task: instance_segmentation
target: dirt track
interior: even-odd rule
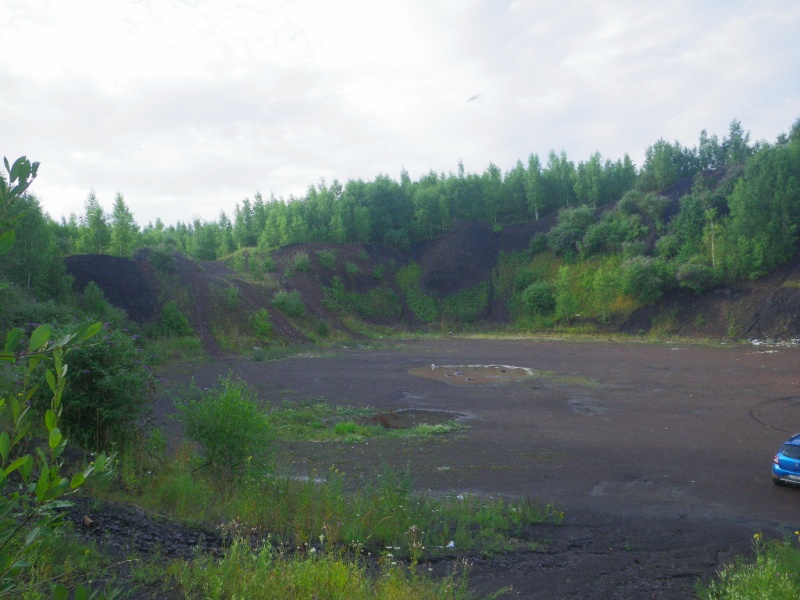
[[[354,445],[297,444],[285,449],[284,462],[304,474],[310,466],[326,470],[333,462],[355,482],[386,466],[410,467],[417,487],[437,493],[532,495],[566,509],[565,525],[537,527],[530,535],[545,542],[541,551],[475,561],[470,579],[476,590],[488,593],[512,584],[512,598],[688,598],[698,577],[707,577],[737,554],[748,554],[756,531],[778,538],[800,527],[800,490],[773,487],[769,473],[772,456],[788,433],[800,429],[800,349],[743,346],[715,348],[681,345],[454,340],[401,342],[379,350],[341,349],[320,357],[300,357],[265,363],[239,360],[220,360],[167,377],[167,385],[178,385],[192,375],[200,386],[208,386],[231,368],[255,386],[264,400],[325,398],[328,402],[390,409],[419,408],[468,412],[467,433],[432,442],[385,440]],[[487,386],[460,386],[411,375],[408,370],[433,365],[496,364],[530,368],[545,374]]]

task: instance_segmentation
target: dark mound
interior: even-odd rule
[[[426,292],[441,298],[475,286],[489,279],[491,270],[495,267],[500,249],[500,238],[487,223],[469,222],[456,224],[445,234],[423,246],[419,261],[422,267],[422,284]]]
[[[90,282],[94,282],[103,292],[107,300],[113,305],[125,310],[131,319],[141,324],[156,317],[159,306],[159,294],[155,281],[143,264],[127,258],[103,255],[75,255],[64,258],[67,271],[74,279],[76,289],[83,290]]]

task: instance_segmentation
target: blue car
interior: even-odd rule
[[[794,435],[783,443],[778,453],[774,456],[772,470],[773,483],[779,486],[788,483],[800,485],[800,433]]]

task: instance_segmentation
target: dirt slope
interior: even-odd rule
[[[315,324],[356,336],[360,333],[325,302],[325,290],[338,278],[349,292],[365,294],[379,285],[387,286],[401,302],[402,310],[395,316],[375,315],[363,319],[384,326],[412,328],[421,326],[408,307],[393,275],[412,260],[421,266],[423,291],[440,299],[490,280],[500,252],[525,250],[532,236],[553,226],[554,217],[536,222],[506,227],[498,233],[484,223],[460,223],[440,237],[413,247],[405,254],[378,244],[301,244],[284,247],[271,254],[276,268],[260,283],[244,278],[220,261],[193,261],[178,253],[174,254],[174,270],[166,275],[157,273],[146,252],[140,252],[133,260],[97,255],[73,256],[66,259],[68,272],[73,275],[78,289],[95,280],[110,302],[126,310],[133,320],[143,323],[155,319],[164,303],[179,290],[183,300],[179,302],[210,354],[217,355],[222,352],[213,334],[212,321],[223,312],[228,321],[246,324],[256,310],[267,309],[276,337],[294,343],[307,342]],[[741,282],[700,295],[676,291],[655,305],[637,310],[624,321],[611,324],[608,328],[630,334],[646,334],[654,328],[667,333],[690,336],[789,339],[800,338],[800,262],[796,261],[754,282]],[[277,290],[298,291],[307,310],[305,325],[288,318],[270,303]],[[509,318],[505,307],[491,305],[482,318],[503,324]],[[235,286],[241,301],[235,306],[220,305],[220,294]],[[299,271],[291,267],[300,253],[309,257],[310,269]],[[336,256],[335,266],[321,264],[319,254],[328,251]],[[173,291],[172,296],[164,289],[166,280]]]

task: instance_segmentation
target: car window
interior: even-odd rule
[[[788,444],[784,444],[780,452],[789,458],[800,459],[800,446],[792,445]]]

